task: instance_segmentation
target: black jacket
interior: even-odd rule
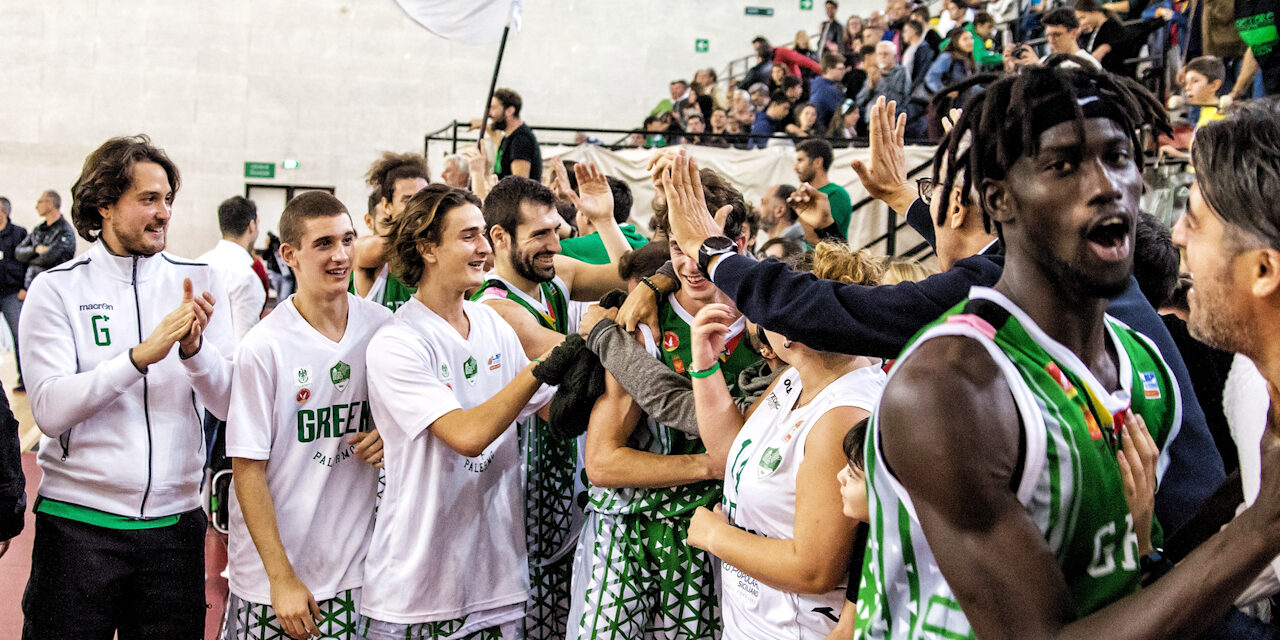
[[[22,468],[18,423],[11,411],[7,395],[0,391],[0,541],[9,540],[16,536],[24,529],[25,497],[25,480]]]
[[[0,232],[0,296],[12,295],[25,287],[25,279],[26,265],[16,259],[15,253],[19,245],[28,236],[27,229],[10,222]]]
[[[61,216],[53,225],[43,222],[36,226],[26,238],[19,245],[15,253],[18,260],[27,265],[25,277],[24,288],[29,288],[32,281],[39,273],[74,258],[76,246],[75,233],[66,216]],[[50,249],[41,255],[36,252],[36,246],[46,246]]]

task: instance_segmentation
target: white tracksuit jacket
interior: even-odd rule
[[[229,310],[220,281],[209,266],[161,253],[150,257],[112,255],[99,240],[85,253],[36,277],[25,299],[20,335],[23,372],[35,421],[43,434],[37,459],[43,473],[40,496],[127,517],[152,518],[185,512],[200,507],[199,489],[205,452],[202,428],[203,409],[224,418],[229,404],[234,340]],[[184,278],[190,278],[196,295],[208,290],[215,298],[214,313],[204,333],[200,352],[183,361],[176,344],[166,358],[141,374],[130,361],[128,351],[148,337],[164,317],[181,303]]]

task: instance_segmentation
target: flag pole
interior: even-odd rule
[[[477,149],[483,151],[483,143],[487,130],[489,115],[489,107],[491,103],[496,89],[496,85],[513,17],[515,2],[508,14],[504,27],[492,76],[484,106],[484,110],[477,142]]]

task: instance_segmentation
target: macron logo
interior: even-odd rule
[[[113,304],[105,303],[94,303],[92,304],[84,304],[79,306],[79,310],[84,311],[109,310],[114,310]]]

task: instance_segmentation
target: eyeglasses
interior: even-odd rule
[[[930,177],[917,179],[918,198],[927,206],[931,204],[931,202],[935,188],[935,181]]]

